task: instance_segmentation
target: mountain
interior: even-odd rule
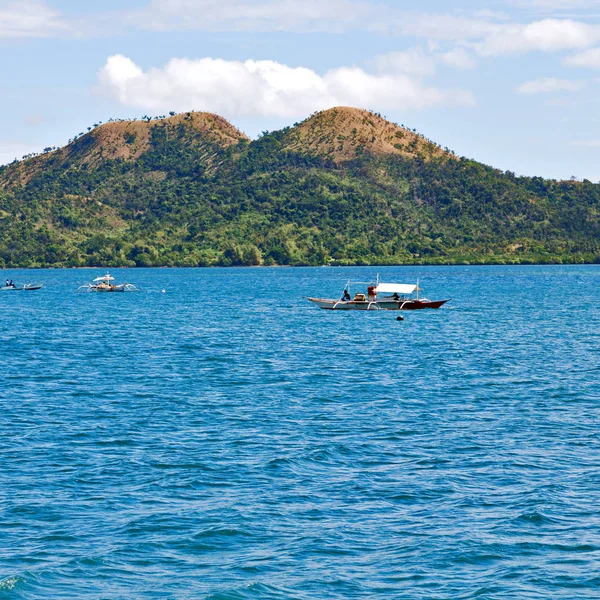
[[[252,141],[220,116],[193,112],[161,118],[111,122],[91,127],[88,133],[77,135],[68,145],[0,168],[0,267],[63,266],[110,266],[306,264],[419,264],[569,262],[600,262],[600,186],[588,182],[560,182],[534,177],[519,177],[458,156],[411,130],[394,124],[375,113],[347,107],[339,107],[315,114],[294,126],[271,132]]]
[[[439,146],[410,130],[392,123],[375,113],[350,107],[338,107],[317,113],[288,131],[282,142],[286,150],[299,153],[329,158],[338,163],[354,159],[367,153],[374,155],[399,155],[424,158],[425,160],[447,156],[449,151],[444,151]]]
[[[54,150],[48,149],[42,154],[23,161],[11,164],[0,173],[0,187],[7,188],[21,184],[25,184],[40,171],[58,166],[64,169],[85,169],[99,167],[106,160],[122,160],[126,162],[134,162],[151,149],[152,141],[156,136],[163,136],[181,145],[188,145],[198,150],[205,149],[205,156],[199,155],[201,163],[205,166],[211,165],[211,158],[214,154],[213,146],[220,150],[232,145],[237,145],[241,140],[249,141],[249,138],[220,116],[211,113],[189,112],[153,121],[147,118],[140,121],[115,121],[96,126],[86,134],[81,133],[65,147]]]

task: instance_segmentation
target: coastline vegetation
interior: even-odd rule
[[[295,127],[266,133],[252,142],[242,136],[225,144],[216,132],[197,130],[186,117],[175,122],[168,119],[135,123],[148,127],[147,144],[132,160],[118,154],[137,146],[141,130],[124,130],[118,151],[98,142],[98,128],[76,138],[64,149],[47,149],[45,154],[0,168],[0,267],[324,265],[600,263],[600,185],[584,182],[546,180],[539,177],[519,177],[446,152],[428,141],[420,146],[412,139],[399,154],[373,153],[357,138],[346,142],[345,159],[339,161],[334,145],[327,153],[302,144]],[[321,123],[314,136],[333,136]],[[352,154],[347,157],[347,145],[353,143]]]

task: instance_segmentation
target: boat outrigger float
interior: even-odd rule
[[[307,299],[323,309],[338,310],[404,310],[437,309],[451,299],[433,301],[419,296],[419,291],[422,291],[418,284],[418,279],[416,284],[380,283],[377,275],[377,280],[373,282],[354,282],[348,281],[339,300],[310,297]],[[355,293],[354,297],[351,296],[351,285],[367,285],[367,293]]]
[[[108,272],[106,275],[95,278],[92,283],[89,283],[79,287],[77,291],[80,292],[136,292],[140,290],[135,285],[127,283],[119,284],[113,284],[114,278]]]

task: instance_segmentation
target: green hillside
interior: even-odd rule
[[[119,122],[98,126],[65,147],[0,168],[0,267],[71,266],[157,266],[254,265],[512,263],[551,262],[600,262],[600,186],[588,182],[562,182],[515,176],[454,155],[408,129],[391,124],[375,114],[354,109],[340,108],[322,112],[291,128],[265,134],[252,142],[222,118],[204,113],[189,113],[151,121]]]

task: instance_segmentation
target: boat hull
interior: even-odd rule
[[[352,300],[348,301],[339,301],[331,299],[312,298],[307,299],[323,309],[330,310],[408,310],[435,309],[439,308],[444,304],[449,301],[449,299],[437,301],[421,300],[411,299],[413,300],[402,300],[356,301]]]
[[[405,310],[434,309],[437,309],[450,300],[445,298],[445,300],[435,301],[429,301],[413,300],[406,302],[404,306],[400,309]]]
[[[136,292],[140,290],[132,284],[125,283],[127,284],[121,284],[109,286],[104,286],[87,284],[78,288],[77,292],[109,293],[113,293]]]
[[[44,286],[41,284],[27,284],[23,285],[7,286],[0,287],[0,291],[31,291],[40,289]]]

